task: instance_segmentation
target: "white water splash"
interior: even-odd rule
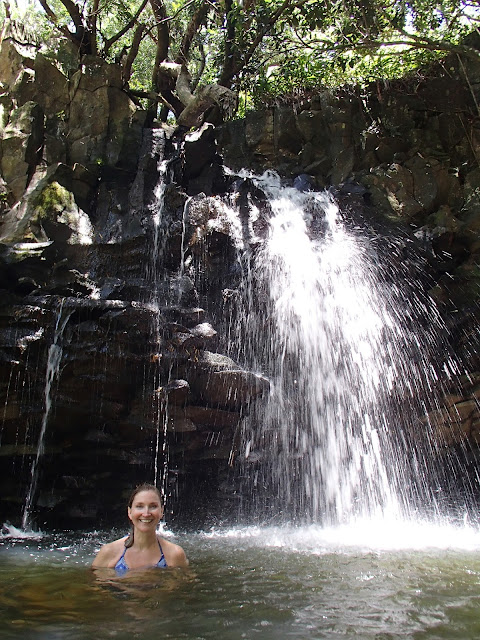
[[[314,525],[301,527],[283,526],[256,526],[225,529],[219,528],[197,534],[204,539],[229,541],[233,544],[239,544],[243,547],[268,548],[276,548],[291,552],[318,555],[337,553],[347,554],[392,551],[460,550],[469,551],[480,551],[480,532],[478,528],[467,525],[455,525],[447,522],[439,523],[378,518],[378,519],[359,518],[352,520],[349,524],[325,527]]]
[[[23,530],[16,527],[7,522],[3,524],[0,533],[0,539],[8,540],[11,539],[40,539],[44,535],[42,531]]]
[[[382,279],[377,254],[366,236],[362,237],[346,227],[332,198],[327,193],[303,193],[281,185],[277,175],[249,176],[267,195],[271,212],[266,239],[252,257],[243,288],[240,323],[233,333],[242,345],[240,352],[249,368],[266,373],[272,381],[270,398],[252,412],[245,439],[245,460],[258,470],[244,473],[251,478],[251,493],[260,513],[266,504],[267,518],[320,522],[332,525],[360,518],[398,518],[408,502],[405,489],[410,468],[395,440],[396,433],[408,423],[409,416],[399,416],[392,398],[419,395],[423,382],[414,376],[419,369],[425,379],[435,376],[430,364],[422,359],[422,339],[404,327],[413,306],[425,305],[420,299],[407,301],[401,285],[388,288]],[[438,316],[431,310],[431,323],[438,323]]]

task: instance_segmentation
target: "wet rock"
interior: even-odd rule
[[[218,409],[213,409],[209,407],[187,406],[185,409],[185,417],[191,420],[200,430],[219,431],[226,429],[232,429],[238,426],[240,418],[240,414],[235,412]]]
[[[185,138],[184,146],[183,169],[182,174],[187,181],[199,177],[206,167],[212,163],[217,153],[215,128],[212,124],[206,123],[199,129],[189,134]]]
[[[478,401],[480,393],[478,381],[478,374],[471,374],[460,379],[460,392],[447,394],[444,397],[444,404],[443,408],[431,411],[421,420],[427,429],[427,437],[444,447],[465,446],[464,444],[477,445],[479,440],[480,408]]]
[[[303,192],[315,189],[315,183],[314,179],[310,176],[306,174],[301,174],[296,176],[293,183],[294,188],[301,192]]]
[[[185,416],[178,415],[174,415],[169,417],[168,422],[168,431],[175,433],[185,433],[196,432],[197,428],[194,422]]]
[[[172,380],[166,385],[157,390],[157,393],[168,399],[168,404],[175,406],[183,406],[186,402],[190,392],[190,384],[185,380]]]
[[[240,369],[236,363],[229,358],[218,354],[205,352],[198,364],[198,368],[203,374],[193,373],[191,381],[191,388],[206,404],[212,407],[219,407],[234,411],[238,411],[247,405],[255,398],[267,392],[270,384],[266,378],[257,374]]]
[[[190,308],[180,307],[176,305],[173,305],[167,308],[162,308],[161,311],[167,321],[177,321],[181,324],[183,324],[187,327],[191,327],[202,322],[205,316],[205,310],[201,308],[197,307]]]
[[[196,338],[199,348],[204,349],[208,344],[212,344],[217,336],[217,332],[210,323],[205,322],[197,325],[191,329],[192,335]]]

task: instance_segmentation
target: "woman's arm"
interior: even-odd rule
[[[174,561],[171,566],[184,568],[188,567],[189,563],[189,562],[184,551],[180,546],[176,545],[175,546],[176,548],[174,554]]]

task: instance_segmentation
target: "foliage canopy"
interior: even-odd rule
[[[23,13],[18,0],[3,0],[3,9],[8,17],[22,20],[36,32],[39,42],[57,53],[59,40],[67,38],[74,44],[80,56],[94,54],[122,64],[125,86],[138,98],[162,105],[163,117],[172,112],[177,118],[201,89],[208,97],[205,103],[218,105],[228,97],[226,92],[206,91],[205,87],[222,87],[242,96],[242,106],[257,107],[281,98],[321,87],[398,77],[448,53],[479,58],[480,50],[465,43],[465,35],[478,29],[480,22],[480,6],[477,0],[124,0],[25,0],[27,9]]]

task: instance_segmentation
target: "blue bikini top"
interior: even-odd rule
[[[126,563],[125,559],[125,555],[127,548],[126,546],[121,556],[117,562],[114,568],[117,574],[122,575],[126,573],[130,569]],[[163,568],[167,568],[167,563],[164,556],[162,548],[158,540],[158,543],[161,555],[160,559],[157,564],[153,565],[153,567]]]

